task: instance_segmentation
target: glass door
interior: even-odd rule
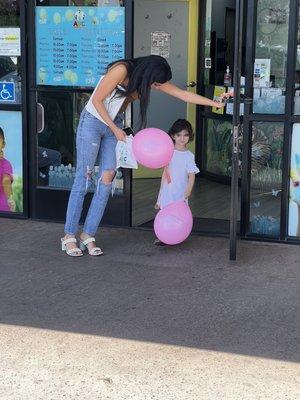
[[[243,204],[242,215],[243,221],[242,234],[248,236],[262,237],[266,239],[277,240],[286,238],[286,191],[287,178],[283,177],[284,163],[287,172],[289,168],[287,161],[289,156],[290,120],[291,97],[294,90],[288,82],[288,72],[289,64],[293,64],[294,54],[288,57],[289,46],[292,46],[294,34],[291,22],[296,12],[294,0],[250,0],[248,10],[248,39],[246,91],[249,96],[253,98],[253,104],[248,107],[244,124],[243,161],[245,166],[243,178]]]
[[[198,110],[198,139],[196,145],[198,162],[201,167],[201,175],[196,184],[197,194],[192,202],[193,214],[196,218],[195,225],[198,230],[203,232],[229,235],[230,219],[230,206],[231,190],[230,186],[232,171],[232,131],[233,103],[228,103],[224,109],[217,109],[209,107]],[[236,6],[236,0],[222,2],[215,0],[206,0],[202,5],[202,9],[200,13],[203,17],[202,24],[201,49],[201,60],[198,79],[201,84],[201,93],[207,97],[217,99],[222,93],[233,89]],[[241,93],[245,92],[245,56],[246,30],[242,31],[242,58],[243,62],[241,74]],[[240,104],[240,114],[244,115],[244,104]],[[238,214],[240,216],[240,191],[239,189]],[[241,176],[242,165],[239,161],[239,175]],[[244,20],[246,20],[247,10],[244,10]]]
[[[100,77],[105,73],[106,67],[110,62],[124,57],[130,53],[130,40],[125,39],[125,23],[132,23],[127,17],[130,13],[130,1],[125,8],[124,1],[107,0],[103,1],[85,0],[74,1],[66,0],[49,0],[45,1],[35,0],[29,8],[30,13],[28,17],[35,29],[30,32],[30,59],[35,60],[30,69],[30,115],[31,163],[30,167],[31,177],[31,212],[34,217],[45,219],[64,220],[69,193],[74,180],[76,164],[76,130],[80,115]],[[122,171],[118,171],[114,197],[110,199],[103,222],[107,224],[129,225],[130,176]],[[99,167],[95,166],[93,176],[88,189],[87,199],[91,198],[96,186],[97,174]],[[84,207],[83,218],[86,211]]]

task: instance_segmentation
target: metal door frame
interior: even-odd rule
[[[289,193],[292,131],[294,123],[300,123],[300,115],[293,115],[295,73],[299,10],[299,0],[290,0],[290,8],[288,24],[288,38],[286,82],[285,114],[278,115],[266,114],[253,114],[252,105],[245,105],[245,113],[243,121],[244,132],[243,133],[242,177],[241,198],[241,237],[245,239],[283,243],[300,244],[300,238],[292,237],[288,236]],[[260,236],[256,234],[250,233],[250,194],[251,172],[251,134],[253,122],[280,122],[284,124],[283,152],[282,177],[282,191],[280,217],[280,233],[278,237],[270,236]],[[246,96],[251,98],[253,95],[253,64],[255,56],[256,31],[257,15],[257,1],[253,0],[248,0],[247,17],[246,65],[246,83],[245,92]]]
[[[285,114],[280,115],[264,114],[253,114],[252,104],[248,103],[244,104],[243,129],[242,173],[240,182],[241,192],[241,204],[240,237],[244,239],[282,243],[300,244],[300,238],[290,237],[288,233],[289,191],[289,182],[291,150],[291,140],[293,124],[297,122],[300,123],[300,115],[293,115],[293,108],[294,94],[293,90],[295,69],[299,11],[299,6],[300,0],[290,0],[290,11],[289,15],[287,63],[286,84],[286,91]],[[283,157],[282,176],[282,191],[281,212],[280,235],[277,237],[265,235],[261,236],[250,232],[250,194],[251,172],[251,134],[253,122],[280,122],[284,123]],[[253,64],[255,55],[257,13],[257,0],[236,0],[236,6],[240,7],[242,1],[247,12],[246,30],[247,30],[245,62],[245,93],[246,97],[253,98]],[[204,49],[205,31],[203,22],[201,22],[199,32],[199,39],[200,47],[198,63],[199,67],[198,72],[198,82],[203,83],[204,59]],[[232,202],[230,256],[231,260],[236,258],[236,217],[235,213],[237,209],[234,205],[236,202],[236,197]],[[201,111],[199,107],[197,114],[197,125],[201,133],[202,129],[204,115]],[[206,13],[206,1],[200,1],[200,14],[204,20]],[[196,142],[197,149],[200,154],[202,140]],[[235,177],[235,184],[233,188],[233,196],[236,196],[237,182]],[[237,21],[241,26],[241,17],[239,20],[237,15]],[[238,41],[238,35],[236,32],[236,41]],[[203,93],[203,86],[200,92]]]
[[[232,134],[232,159],[231,192],[230,217],[230,243],[229,256],[230,260],[236,260],[237,244],[237,229],[238,207],[238,201],[239,179],[238,175],[239,165],[239,141],[241,133],[240,97],[241,66],[242,62],[242,52],[243,30],[244,0],[236,0],[236,11],[235,34],[234,66],[234,80],[233,84],[234,90],[233,123]]]

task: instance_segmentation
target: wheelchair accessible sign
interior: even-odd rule
[[[14,102],[15,100],[15,84],[12,82],[0,82],[0,103],[1,101],[10,102]]]

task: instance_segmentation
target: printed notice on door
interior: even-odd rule
[[[165,58],[169,58],[170,56],[170,46],[171,34],[167,32],[161,31],[153,31],[155,32],[151,32],[151,54],[153,55],[157,55],[161,56]]]
[[[224,92],[225,94],[225,87],[221,86],[215,86],[214,89],[214,95],[213,100],[216,101],[220,101],[220,97]],[[224,113],[224,108],[222,108],[212,107],[212,112],[214,113],[223,115]]]
[[[36,79],[38,85],[70,86],[83,87],[95,87],[100,77],[105,74],[107,65],[112,62],[125,57],[125,20],[124,7],[70,7],[37,6],[36,11]]]
[[[20,36],[20,28],[0,28],[0,56],[10,56],[14,57],[19,56],[21,55]]]

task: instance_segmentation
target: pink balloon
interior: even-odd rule
[[[153,169],[161,168],[169,164],[173,154],[174,150],[174,146],[173,142],[168,134],[161,130],[156,128],[147,128],[140,131],[134,136],[132,148],[134,156],[139,163],[144,166]]]
[[[185,201],[177,201],[170,204],[158,212],[155,219],[154,224],[154,230],[156,235],[159,240],[166,244],[171,245],[175,245],[180,243],[187,239],[190,234],[192,230],[193,224],[193,217],[191,211],[189,207]]]

